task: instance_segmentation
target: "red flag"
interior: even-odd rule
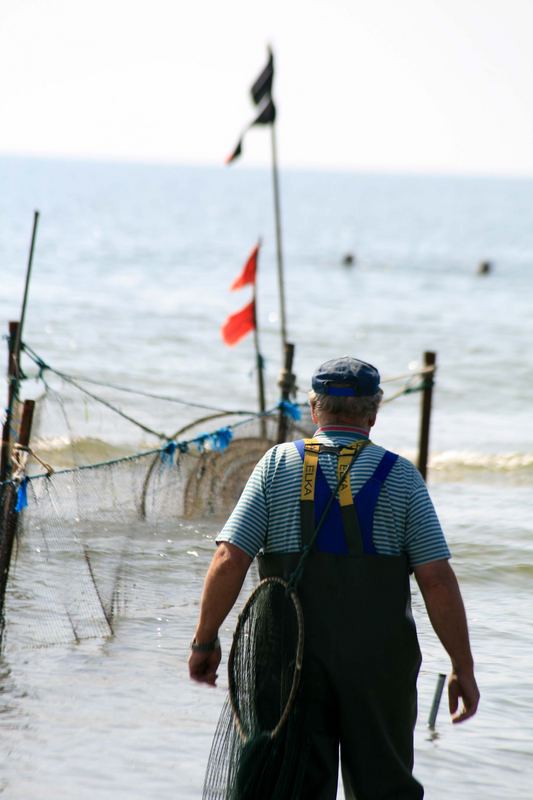
[[[235,290],[243,287],[249,284],[255,284],[257,264],[257,260],[259,251],[259,242],[251,252],[240,275],[235,280],[230,287],[230,290]]]
[[[235,344],[249,332],[256,328],[255,319],[255,301],[253,301],[239,311],[229,316],[226,320],[221,329],[222,337],[225,343],[230,346]]]

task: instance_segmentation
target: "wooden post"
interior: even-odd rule
[[[24,462],[22,459],[20,471],[12,481],[3,484],[0,490],[0,622],[3,618],[3,609],[12,551],[18,525],[19,514],[16,510],[18,488],[24,476],[22,472]],[[24,403],[20,428],[16,443],[22,448],[27,448],[29,444],[35,402],[27,399]]]
[[[424,353],[424,366],[433,368],[433,371],[424,373],[424,387],[422,395],[419,444],[418,468],[425,481],[427,477],[427,468],[429,449],[429,440],[433,390],[436,365],[436,353],[429,351]]]
[[[428,728],[434,729],[444,686],[446,679],[446,674],[440,672],[438,679],[428,721]]]
[[[8,353],[8,367],[7,371],[8,383],[8,395],[5,420],[2,431],[2,439],[0,463],[0,482],[4,481],[10,476],[11,466],[10,454],[11,440],[11,429],[15,399],[13,395],[14,391],[17,371],[15,352],[15,345],[18,335],[19,323],[12,320],[9,324]]]
[[[281,390],[281,401],[288,401],[294,388],[294,381],[295,377],[292,373],[293,360],[294,354],[294,345],[290,343],[285,343],[285,354],[284,367],[280,375],[278,383]],[[279,410],[278,435],[277,439],[278,443],[282,443],[286,441],[287,431],[287,418],[282,408]]]
[[[264,440],[266,437],[266,424],[264,415],[266,407],[265,402],[264,373],[264,361],[262,355],[257,348],[256,354],[256,358],[258,381],[258,389],[259,411],[262,416],[260,418],[260,428],[261,436]]]

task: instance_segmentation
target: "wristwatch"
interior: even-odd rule
[[[211,641],[203,643],[197,643],[195,638],[191,643],[191,651],[196,652],[205,653],[214,651],[216,649],[220,649],[220,641],[218,636]]]

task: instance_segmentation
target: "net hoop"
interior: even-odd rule
[[[259,595],[275,584],[282,586],[292,602],[298,628],[298,638],[295,655],[295,667],[290,692],[283,711],[277,724],[269,734],[270,739],[275,739],[285,724],[291,711],[300,681],[303,660],[304,638],[304,621],[303,612],[300,601],[294,589],[291,589],[286,581],[277,577],[270,577],[262,580],[249,596],[239,616],[234,634],[233,641],[228,660],[229,698],[234,722],[242,742],[244,744],[251,738],[245,731],[240,718],[235,698],[234,663],[237,644],[242,630]]]

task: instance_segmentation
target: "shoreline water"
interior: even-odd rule
[[[448,670],[447,659],[429,627],[415,589],[414,604],[423,650],[416,769],[431,800],[443,800],[452,792],[465,800],[527,799],[530,795],[533,731],[529,711],[531,688],[531,486],[533,434],[529,408],[533,399],[530,302],[533,255],[533,181],[344,175],[289,172],[282,174],[282,207],[285,221],[289,334],[295,343],[299,398],[304,400],[308,377],[318,362],[349,352],[377,364],[384,376],[407,372],[429,348],[438,353],[429,481],[465,596],[482,695],[478,717],[460,728],[450,726],[444,700],[437,721],[438,738],[430,739],[425,725],[438,672]],[[18,315],[33,209],[41,213],[25,338],[47,362],[63,371],[224,407],[256,407],[251,341],[226,349],[218,331],[227,314],[246,303],[248,295],[227,290],[260,232],[266,239],[259,270],[261,340],[267,367],[268,403],[277,402],[277,377],[281,366],[269,176],[266,171],[45,162],[0,159],[0,180],[9,190],[0,196],[1,326]],[[156,525],[134,526],[127,562],[134,583],[113,639],[37,648],[23,646],[45,607],[63,604],[61,585],[49,585],[51,575],[67,575],[72,561],[66,552],[36,576],[37,542],[21,540],[10,597],[12,616],[2,660],[2,761],[0,789],[6,800],[178,797],[188,800],[199,796],[203,770],[224,691],[204,692],[187,681],[185,663],[202,580],[221,518],[189,520],[176,516]],[[68,406],[78,426],[89,425],[76,448],[78,460],[154,444],[135,429],[109,420],[71,399]],[[418,437],[419,396],[411,394],[384,407],[373,439],[405,454],[415,454]],[[111,390],[107,397],[160,429],[176,430],[196,412],[143,400],[129,401]],[[115,526],[89,516],[87,535],[98,541],[113,561],[122,551],[122,540]],[[62,460],[70,449],[60,419],[51,418],[43,453]],[[94,487],[85,495],[81,484],[80,500],[97,509],[98,493]],[[477,264],[487,258],[495,264],[490,276],[477,276]],[[357,255],[350,269],[340,263],[347,250]],[[225,653],[231,639],[231,619],[224,629]],[[35,604],[29,591],[37,585],[44,594]]]

